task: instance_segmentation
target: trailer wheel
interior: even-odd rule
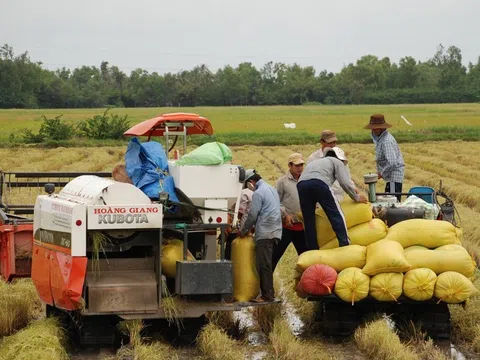
[[[363,309],[359,306],[352,306],[351,304],[343,302],[330,302],[328,301],[323,303],[323,314],[322,318],[323,322],[323,334],[327,336],[337,336],[346,337],[352,335],[355,330],[361,323],[364,313]]]
[[[426,332],[428,336],[435,340],[450,340],[451,332],[450,312],[447,303],[441,303],[439,304],[410,304],[401,308],[401,311],[397,311],[393,316],[394,321],[398,324],[400,324],[405,321],[417,325],[421,326],[422,330]]]

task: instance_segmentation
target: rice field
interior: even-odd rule
[[[244,331],[264,332],[262,347],[266,359],[293,359],[300,353],[303,359],[390,359],[392,354],[400,354],[402,359],[432,358],[425,354],[437,354],[438,349],[424,339],[405,341],[392,332],[387,331],[384,323],[374,322],[359,330],[354,338],[339,344],[319,336],[314,321],[315,305],[298,298],[293,291],[293,270],[296,259],[295,251],[290,248],[282,259],[276,271],[276,288],[284,302],[282,310],[273,312],[277,317],[266,314],[252,314],[255,326]],[[448,142],[427,142],[401,145],[406,164],[405,190],[416,185],[427,185],[438,189],[441,180],[443,189],[455,201],[464,236],[463,245],[480,262],[480,180],[480,159],[475,156],[480,150],[480,143],[459,141]],[[117,165],[123,163],[125,147],[97,147],[90,148],[24,149],[0,149],[0,168],[4,171],[110,171]],[[201,332],[196,350],[188,352],[160,344],[137,342],[138,349],[123,349],[133,358],[157,358],[138,355],[162,349],[170,354],[168,358],[252,358],[252,344],[247,340],[234,340],[228,330],[229,326],[213,322]],[[272,185],[287,169],[286,159],[291,152],[300,152],[306,157],[318,147],[314,145],[264,147],[258,146],[232,146],[233,162],[248,168],[254,168]],[[456,306],[452,307],[453,342],[468,358],[475,359],[480,355],[480,295],[471,299],[466,309]],[[367,190],[363,183],[363,174],[375,171],[373,144],[339,144],[347,153],[352,177],[360,189]],[[293,334],[291,324],[288,320],[293,312],[303,324],[303,332],[297,336]],[[13,193],[9,200],[27,202],[36,197],[32,189],[25,199],[19,199]],[[37,323],[33,316],[28,315],[21,326]],[[4,331],[11,332],[18,330],[18,325],[8,325]],[[372,343],[371,338],[378,339],[376,343],[368,347],[365,343]],[[387,349],[381,341],[385,341],[390,345]],[[374,351],[376,346],[383,351]],[[59,359],[65,355],[60,351]],[[380,180],[379,187],[385,186]],[[215,353],[216,347],[222,351]]]
[[[193,112],[208,118],[211,122],[218,140],[231,145],[252,144],[312,144],[318,141],[318,135],[322,129],[334,129],[343,142],[370,142],[369,132],[362,128],[368,123],[370,115],[377,112],[385,114],[387,122],[393,125],[392,132],[397,134],[400,141],[409,141],[421,142],[427,140],[454,140],[460,138],[472,141],[480,139],[478,128],[480,124],[480,104],[466,104],[399,105],[319,106],[269,106],[247,107],[208,107],[186,108],[112,108],[111,113],[122,116],[127,115],[131,126],[164,113],[179,112]],[[12,109],[0,111],[0,146],[16,143],[25,128],[37,133],[42,123],[42,115],[51,118],[61,115],[63,120],[70,124],[75,125],[95,115],[103,113],[104,109],[37,109],[33,110]],[[101,146],[106,141],[83,141],[84,146]],[[285,128],[284,124],[296,123],[295,129]],[[108,142],[109,145],[126,143],[125,140]],[[75,146],[76,140],[67,142],[69,146]],[[403,115],[411,125],[407,124],[401,117]],[[196,137],[192,141],[205,141]]]

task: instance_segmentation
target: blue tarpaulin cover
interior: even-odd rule
[[[153,141],[142,143],[135,137],[129,142],[125,156],[125,164],[127,173],[135,186],[139,188],[149,197],[153,199],[158,199],[159,192],[168,192],[170,201],[178,202],[178,198],[175,191],[174,178],[168,174],[168,160],[163,147],[160,143]]]

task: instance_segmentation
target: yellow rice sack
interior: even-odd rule
[[[455,243],[456,244],[462,245],[463,239],[463,229],[459,227],[456,227],[455,230],[456,230],[457,240]]]
[[[348,229],[348,235],[350,239],[352,245],[356,245],[367,246],[386,237],[387,235],[387,226],[381,219],[375,218],[368,222],[357,225],[352,227]],[[331,239],[328,243],[321,247],[321,250],[326,249],[330,249],[339,247],[338,239],[335,236],[332,241]]]
[[[374,276],[370,279],[370,296],[379,301],[395,301],[401,296],[403,287],[403,273],[381,273]]]
[[[405,272],[409,270],[410,266],[404,255],[404,250],[398,242],[385,239],[379,241],[367,246],[366,259],[366,264],[362,272],[371,276],[381,273],[398,272]]]
[[[348,198],[340,203],[345,219],[347,227],[347,229],[356,225],[370,221],[373,216],[370,204],[356,203],[349,198]],[[330,223],[323,209],[320,208],[315,211],[316,217],[316,222],[317,240],[319,247],[321,247],[337,236],[336,235],[332,228]],[[299,215],[299,220],[304,220],[300,212]]]
[[[428,268],[434,271],[437,275],[447,271],[454,271],[462,274],[469,278],[474,274],[476,268],[476,264],[468,253],[467,250],[460,245],[454,244],[450,245],[444,245],[434,250],[430,250],[421,246],[413,246],[405,249],[405,257],[406,259],[413,269],[420,268]]]
[[[324,264],[333,267],[338,272],[350,267],[356,267],[361,268],[365,265],[366,253],[366,249],[364,246],[354,245],[348,245],[337,249],[321,250],[312,250],[302,253],[298,258],[296,266],[297,270],[303,273],[309,266],[317,264]]]
[[[369,292],[369,287],[370,277],[362,273],[361,269],[355,267],[351,267],[343,270],[338,275],[335,285],[334,292],[338,297],[344,301],[349,302],[353,304],[367,297]]]
[[[403,294],[407,297],[413,300],[418,301],[425,301],[430,299],[433,297],[435,286],[437,280],[437,276],[431,269],[425,268],[419,268],[408,271],[404,277],[403,290]]]
[[[175,278],[176,274],[176,263],[183,260],[183,241],[176,239],[172,239],[162,246],[162,256],[161,261],[162,273],[167,277],[171,278]],[[191,253],[187,249],[187,260],[192,261],[196,260]]]
[[[232,243],[232,248],[231,257],[233,268],[233,297],[235,301],[241,302],[245,302],[257,297],[260,291],[260,284],[258,274],[256,268],[255,245],[254,239],[250,236],[238,237]]]
[[[419,219],[409,219],[397,223],[389,228],[387,238],[398,242],[405,248],[417,245],[433,249],[445,245],[458,243],[460,240],[458,237],[456,228],[450,223],[446,221]]]
[[[460,273],[449,271],[438,275],[435,287],[434,293],[435,297],[444,302],[451,304],[459,303],[463,302],[473,295],[477,292],[477,290],[470,280]]]

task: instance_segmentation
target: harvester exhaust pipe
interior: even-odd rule
[[[364,174],[364,183],[369,186],[368,194],[369,202],[372,203],[376,202],[376,184],[378,181],[378,175],[374,173]]]

